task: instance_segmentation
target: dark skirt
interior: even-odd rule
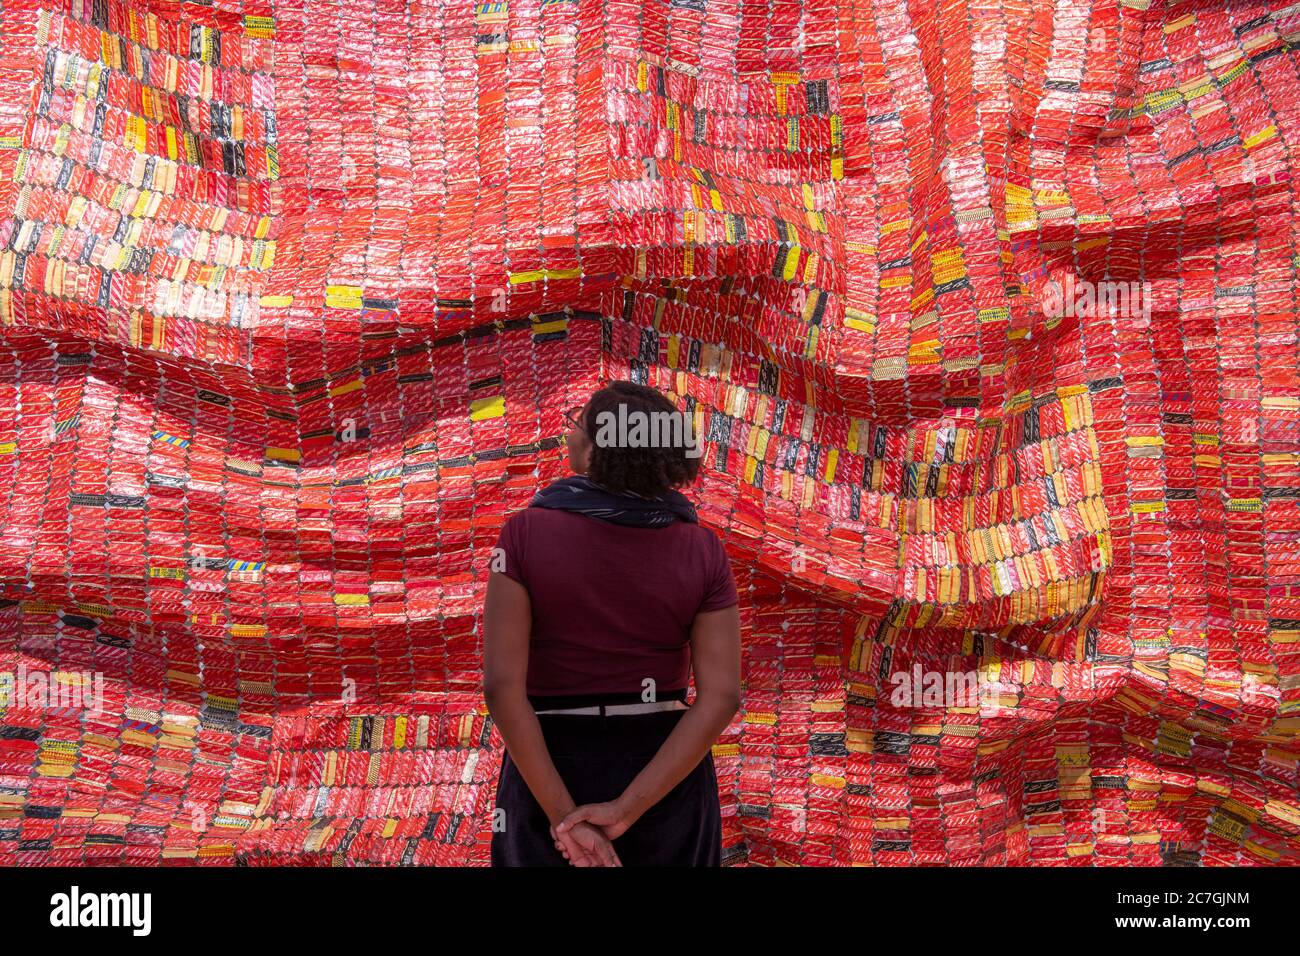
[[[577,805],[615,800],[654,756],[686,711],[679,710],[615,716],[540,714],[538,718],[552,761]],[[721,866],[721,812],[714,761],[710,752],[679,784],[612,843],[623,866]],[[504,755],[496,796],[496,808],[504,810],[502,826],[491,834],[491,866],[569,866],[550,833],[550,822],[508,754]]]

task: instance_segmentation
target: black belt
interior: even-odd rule
[[[641,691],[634,691],[623,693],[614,693],[571,695],[527,695],[534,711],[566,709],[607,705],[641,703],[646,702]],[[683,702],[687,701],[687,688],[656,692],[652,699],[656,701],[679,700]]]

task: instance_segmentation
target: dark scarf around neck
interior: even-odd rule
[[[649,498],[630,493],[616,493],[605,488],[584,475],[574,475],[554,482],[539,491],[530,502],[530,506],[578,512],[620,525],[643,527],[664,527],[678,520],[699,523],[696,509],[680,491],[671,490],[662,497]]]

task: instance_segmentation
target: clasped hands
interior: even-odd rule
[[[611,843],[626,832],[630,825],[626,820],[624,810],[617,801],[579,805],[571,810],[561,821],[550,828],[556,847],[573,866],[618,866],[622,865]]]

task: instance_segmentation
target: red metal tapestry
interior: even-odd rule
[[[3,0],[0,29],[0,864],[485,864],[501,749],[480,695],[480,611],[488,555],[503,519],[564,470],[562,413],[609,379],[636,379],[672,394],[707,439],[699,513],[727,541],[742,598],[745,705],[716,747],[728,864],[1274,865],[1300,859],[1300,349],[1297,322],[1300,6],[1280,0],[337,0]]]

